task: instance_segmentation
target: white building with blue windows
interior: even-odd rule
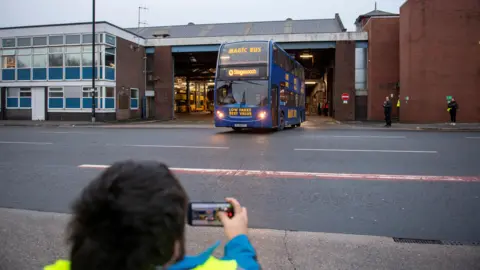
[[[91,23],[34,26],[7,28],[0,28],[0,87],[1,91],[0,106],[0,119],[24,120],[90,120],[92,108],[92,77],[96,76],[96,106],[97,120],[117,120],[118,99],[117,94],[129,97],[130,102],[123,106],[125,110],[134,110],[139,108],[139,97],[144,88],[143,85],[131,85],[125,86],[124,82],[121,90],[117,91],[117,68],[118,46],[119,40],[124,43],[127,51],[131,54],[134,48],[139,48],[143,39],[130,32],[106,22],[98,22],[96,27],[95,70],[93,66]],[[130,71],[142,74],[144,69],[139,67]],[[123,64],[128,70],[128,60]],[[143,58],[142,54],[138,53],[139,60]],[[127,114],[127,119],[132,115]]]

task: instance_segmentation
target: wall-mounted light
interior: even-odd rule
[[[208,82],[207,84],[208,86],[212,86],[216,83],[212,82]]]
[[[313,81],[306,81],[305,84],[308,85],[314,85],[318,83],[314,81]]]

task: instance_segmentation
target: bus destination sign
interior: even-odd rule
[[[232,67],[230,68],[221,68],[220,67],[218,76],[220,79],[224,79],[231,80],[243,78],[262,78],[267,76],[266,71],[267,73],[266,67]]]
[[[262,47],[240,47],[238,48],[229,48],[228,50],[228,54],[235,54],[252,53],[261,53],[262,51]]]
[[[254,76],[258,76],[259,72],[259,69],[257,68],[245,68],[241,69],[237,68],[231,68],[229,69],[228,69],[227,73],[229,77],[237,77]]]

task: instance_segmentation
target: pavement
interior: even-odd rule
[[[327,270],[334,269],[415,269],[424,270],[477,269],[480,260],[479,249],[471,246],[434,245],[414,244],[397,244],[391,238],[354,235],[345,235],[324,233],[296,232],[256,229],[250,229],[249,236],[256,249],[260,263],[264,269],[272,270],[311,269]],[[0,269],[4,270],[33,269],[40,269],[44,266],[60,258],[67,258],[69,248],[65,241],[65,229],[70,215],[62,214],[0,208],[0,263]],[[219,240],[223,239],[223,230],[216,228],[198,228],[187,227],[186,233],[187,249],[187,254],[198,254]],[[220,258],[223,254],[223,244],[215,251],[214,255]]]
[[[259,258],[266,269],[478,269],[480,252],[480,168],[476,159],[480,152],[480,132],[458,132],[350,129],[317,129],[299,128],[276,132],[236,132],[214,129],[171,129],[157,130],[132,128],[114,129],[31,127],[0,126],[0,228],[0,269],[36,269],[43,264],[65,254],[65,248],[61,244],[61,229],[65,226],[70,204],[83,188],[104,166],[123,159],[151,159],[164,162],[173,167],[193,201],[220,201],[226,196],[235,196],[248,208],[252,239],[259,252]],[[189,228],[190,253],[196,253],[221,237],[221,230],[212,228]],[[395,243],[393,237],[461,243],[462,246]]]
[[[128,129],[132,128],[153,129],[166,128],[183,129],[215,129],[212,114],[204,113],[194,113],[192,114],[177,114],[174,120],[166,121],[137,119],[126,121],[100,122],[93,123],[86,121],[37,121],[15,120],[0,120],[0,126],[50,127],[64,127],[115,128]],[[375,130],[386,129],[383,122],[373,121],[364,122],[358,121],[350,121],[340,122],[329,117],[315,116],[307,116],[307,121],[302,124],[302,127],[308,129],[356,129]],[[393,123],[392,127],[387,128],[393,130],[417,130],[422,131],[427,130],[440,131],[480,131],[480,123],[457,123],[454,127],[448,123],[433,123],[425,124],[403,123]]]

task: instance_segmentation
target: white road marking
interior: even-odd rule
[[[50,145],[54,143],[48,142],[28,142],[12,141],[0,141],[0,144],[21,144],[38,145]]]
[[[70,132],[64,131],[48,132],[44,131],[46,132],[40,132],[38,133],[47,134],[99,134],[101,133],[87,132]]]
[[[302,149],[298,148],[293,150],[298,151],[315,151],[336,152],[369,152],[390,153],[422,153],[435,154],[439,152],[435,151],[425,151],[405,150],[386,150],[366,149]]]
[[[172,145],[124,145],[122,146],[132,147],[136,147],[155,148],[178,148],[197,149],[229,149],[229,147],[225,147],[209,146],[190,146]]]
[[[235,176],[267,178],[291,178],[314,179],[318,179],[333,180],[337,179],[352,180],[365,180],[388,181],[402,180],[405,181],[442,181],[465,182],[480,182],[480,176],[440,176],[418,175],[400,175],[378,174],[361,174],[339,173],[304,172],[278,171],[252,170],[219,169],[189,168],[175,168],[173,167],[169,169],[176,173],[183,174],[201,174]],[[78,166],[79,168],[94,169],[105,169],[109,167],[108,165],[83,164]]]
[[[363,136],[359,135],[360,136],[353,136],[355,135],[349,136],[345,135],[345,136],[338,135],[334,135],[330,136],[326,135],[325,136],[319,135],[321,136],[314,136],[312,137],[319,138],[360,138],[383,139],[406,139],[406,136],[365,136],[367,135]]]
[[[480,139],[480,137],[464,137],[467,139]]]

